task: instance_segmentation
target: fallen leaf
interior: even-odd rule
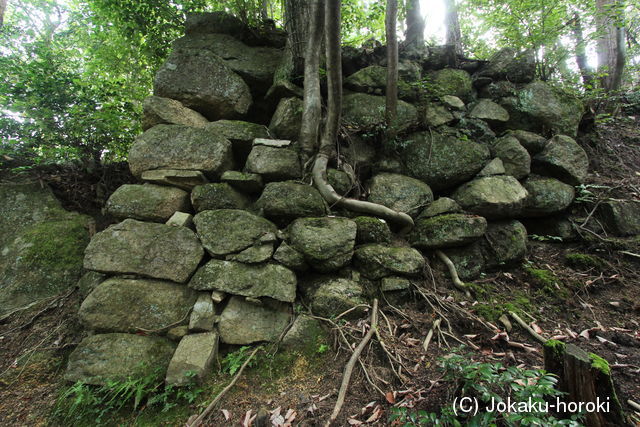
[[[393,392],[390,391],[386,393],[385,396],[386,399],[389,404],[395,404],[396,402],[395,395],[394,397],[394,392]]]
[[[231,416],[231,414],[228,410],[224,409],[222,409],[221,412],[222,412],[224,417],[226,421],[229,421]]]

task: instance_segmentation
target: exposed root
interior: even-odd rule
[[[452,280],[455,286],[460,290],[466,294],[464,295],[471,299],[471,295],[467,286],[460,280],[455,266],[448,256],[440,250],[436,250],[435,252],[438,257],[447,267],[449,271]]]
[[[522,327],[528,332],[538,341],[543,344],[547,342],[547,339],[546,339],[539,334],[534,330],[515,313],[510,311],[509,313],[512,318]]]

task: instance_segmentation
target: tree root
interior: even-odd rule
[[[465,293],[465,297],[471,298],[470,292],[467,286],[460,280],[455,266],[448,256],[440,250],[436,250],[435,252],[438,257],[447,267],[449,271],[452,280],[455,286],[460,290]]]
[[[312,171],[314,184],[322,196],[330,205],[334,205],[345,208],[349,210],[379,217],[402,226],[401,234],[405,234],[413,228],[414,224],[413,219],[405,213],[393,210],[385,206],[369,202],[346,198],[339,195],[328,182],[326,176],[326,172],[329,160],[329,156],[321,152],[317,154]]]
[[[343,406],[353,369],[361,354],[365,347],[376,331],[378,320],[378,300],[377,298],[373,300],[373,305],[371,315],[371,320],[370,329],[353,352],[351,357],[345,367],[342,382],[339,391],[337,400],[331,415],[324,427],[329,427],[334,423],[338,416]]]
[[[509,313],[512,318],[522,327],[530,333],[532,337],[533,337],[538,341],[543,344],[544,344],[548,341],[547,340],[535,331],[515,313],[510,311]]]
[[[215,406],[221,399],[235,384],[240,377],[242,375],[243,371],[260,349],[262,347],[256,347],[242,365],[232,380],[214,399],[205,409],[201,414],[197,416],[193,416],[187,421],[186,426],[189,427],[197,427],[201,425],[205,417],[212,411]],[[191,420],[194,417],[196,419]]]

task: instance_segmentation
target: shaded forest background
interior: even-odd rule
[[[177,0],[171,2],[155,0],[0,0],[0,10],[3,20],[0,32],[0,165],[27,167],[32,164],[73,161],[86,168],[124,158],[133,138],[139,133],[143,99],[150,94],[154,73],[168,55],[171,42],[181,35],[185,12],[226,10],[257,29],[284,28],[292,32],[292,17],[304,2],[297,0]],[[397,28],[401,49],[412,43],[433,45],[445,43],[453,44],[459,55],[486,60],[499,48],[508,47],[535,52],[538,78],[578,93],[587,102],[597,121],[608,120],[620,110],[637,108],[640,103],[640,3],[634,0],[562,0],[551,2],[544,0],[445,0],[447,40],[423,39],[425,10],[421,12],[417,0],[398,1]],[[357,47],[386,44],[385,23],[386,0],[342,0],[342,44]]]

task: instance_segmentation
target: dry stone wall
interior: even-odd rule
[[[508,49],[498,53],[490,62],[466,61],[462,70],[445,66],[438,49],[402,56],[398,139],[389,147],[378,138],[384,126],[385,64],[354,60],[352,50],[345,50],[345,70],[361,64],[346,77],[343,116],[350,136],[340,142],[340,168],[329,170],[329,182],[342,194],[363,198],[413,216],[416,225],[406,237],[379,218],[361,216],[328,206],[303,171],[296,142],[301,120],[301,100],[295,97],[264,98],[282,53],[280,44],[248,38],[241,23],[226,14],[190,15],[186,36],[175,43],[174,51],[155,77],[154,95],[145,102],[144,133],[136,139],[129,153],[130,168],[142,183],[123,186],[108,201],[105,211],[121,221],[94,236],[85,253],[84,267],[109,278],[96,286],[80,307],[80,318],[91,335],[80,344],[71,356],[66,379],[99,383],[110,377],[122,378],[151,367],[165,371],[168,383],[183,384],[188,371],[204,376],[217,352],[218,344],[246,344],[277,340],[293,322],[292,330],[283,338],[300,344],[305,330],[316,330],[315,321],[305,315],[293,316],[293,305],[302,302],[317,316],[334,316],[351,309],[349,316],[363,315],[362,305],[382,294],[397,301],[409,295],[412,284],[421,281],[427,253],[438,248],[450,255],[463,280],[471,280],[485,270],[519,262],[526,253],[527,231],[521,220],[535,221],[541,217],[560,218],[574,199],[574,186],[584,181],[589,163],[585,153],[574,140],[583,106],[574,98],[533,79],[534,65],[530,57]],[[255,104],[273,115],[265,120],[252,113]]]

